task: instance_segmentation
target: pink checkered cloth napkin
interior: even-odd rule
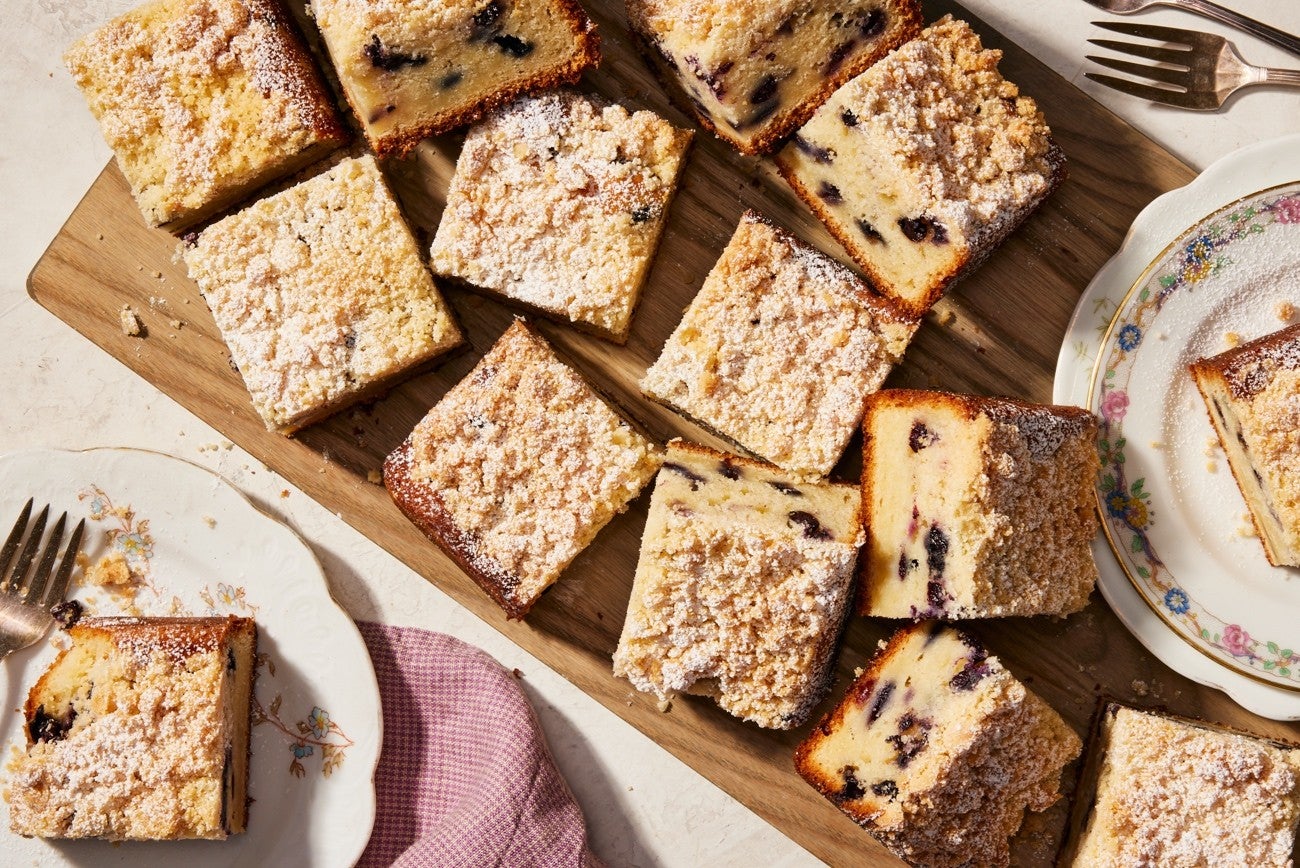
[[[422,630],[362,622],[358,623],[373,660],[379,684],[384,722],[383,746],[376,774],[378,812],[374,831],[358,865],[368,866],[602,866],[588,848],[583,814],[553,761],[531,707],[513,676],[485,652],[452,637]]]

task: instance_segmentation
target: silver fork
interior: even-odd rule
[[[50,608],[64,599],[86,521],[81,520],[73,531],[56,572],[55,564],[67,517],[65,512],[55,523],[38,562],[36,558],[44,534],[49,512],[48,504],[27,528],[34,501],[29,499],[0,551],[0,659],[39,640],[53,623]]]
[[[1124,34],[1167,43],[1160,46],[1095,39],[1087,40],[1100,47],[1156,61],[1159,65],[1140,64],[1115,58],[1088,55],[1086,59],[1103,66],[1166,85],[1142,83],[1098,73],[1084,73],[1087,78],[1122,92],[1152,101],[1195,110],[1212,110],[1220,107],[1231,94],[1241,88],[1254,85],[1300,85],[1300,71],[1265,68],[1245,63],[1228,40],[1214,34],[1159,26],[1110,22],[1093,22],[1095,26]]]
[[[1140,11],[1151,6],[1160,5],[1179,8],[1242,30],[1292,53],[1300,55],[1300,38],[1207,0],[1084,0],[1090,4],[1116,14],[1128,14]]]

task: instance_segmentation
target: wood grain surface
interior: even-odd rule
[[[30,276],[30,293],[39,303],[219,430],[519,644],[831,865],[895,863],[887,853],[792,772],[791,751],[803,732],[771,733],[732,719],[704,698],[677,698],[668,713],[612,675],[610,664],[629,596],[648,494],[606,528],[522,623],[509,621],[484,593],[402,517],[381,486],[367,480],[434,402],[490,347],[514,314],[493,301],[459,290],[446,291],[469,335],[470,349],[371,403],[287,438],[267,432],[253,410],[204,302],[175,259],[176,241],[144,224],[117,169],[111,164],[95,182]],[[975,274],[954,288],[928,317],[889,384],[1049,399],[1056,356],[1072,308],[1095,272],[1118,247],[1135,214],[1155,196],[1188,181],[1194,172],[1028,55],[973,20],[988,44],[1005,50],[1004,73],[1039,101],[1069,161],[1069,178],[1055,196]],[[739,156],[707,134],[699,133],[627,346],[621,348],[563,326],[541,321],[540,328],[589,377],[661,439],[678,435],[721,446],[706,433],[640,396],[637,385],[748,207],[756,209],[842,260],[844,255],[776,174],[770,161]],[[1101,693],[1211,719],[1274,736],[1300,738],[1300,726],[1269,722],[1244,712],[1219,692],[1192,683],[1152,660],[1096,594],[1088,610],[1067,619],[1005,619],[971,625],[1003,660],[1083,734]],[[649,107],[681,125],[693,125],[670,101],[628,39],[620,4],[604,3],[592,10],[600,26],[606,60],[582,85],[632,107]],[[458,147],[457,137],[423,143],[413,156],[385,167],[423,241],[432,238]],[[854,618],[846,636],[829,705],[895,623]],[[1017,863],[1049,864],[1057,850],[1065,802],[1043,817],[1031,817],[1016,844]],[[117,316],[125,303],[137,310],[149,332],[144,339],[125,337]],[[854,438],[837,475],[856,479],[860,439]],[[970,18],[952,3],[929,0],[927,20],[949,11]]]

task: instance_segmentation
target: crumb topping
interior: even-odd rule
[[[419,251],[372,156],[345,160],[324,173],[259,202],[205,229],[194,246],[184,250],[184,260],[204,295],[257,408],[270,427],[289,430],[413,366],[430,359],[460,342],[459,330],[419,256]]]
[[[986,233],[996,238],[1002,221],[1017,213],[1017,206],[1038,198],[1050,185],[1054,170],[1049,159],[1049,131],[1036,103],[998,73],[1001,51],[986,50],[966,22],[946,16],[839,90],[832,103],[834,112],[851,106],[857,119],[852,129],[871,138],[874,147],[887,151],[889,161],[905,169],[924,198],[931,199],[949,226],[959,227],[973,248]]]
[[[507,581],[506,595],[531,603],[616,513],[623,511],[658,468],[657,448],[601,399],[579,374],[557,359],[546,342],[517,320],[465,379],[445,395],[412,432],[411,477],[439,501],[471,559],[485,574]]]
[[[433,243],[430,262],[434,271],[504,295],[547,312],[618,335],[625,333],[662,229],[690,136],[647,111],[630,112],[618,105],[601,106],[575,93],[564,91],[519,100],[471,129],[459,158],[446,209]]]
[[[1120,707],[1112,721],[1094,814],[1079,856],[1090,864],[1219,865],[1283,866],[1291,863],[1295,827],[1300,818],[1300,761],[1293,752],[1247,736],[1206,729],[1160,716]]]
[[[179,634],[170,636],[156,622],[115,618],[112,632],[99,619],[85,619],[72,629],[76,644],[61,657],[37,686],[50,683],[40,694],[51,703],[64,693],[81,696],[58,736],[32,743],[10,761],[9,801],[11,826],[16,833],[46,837],[105,837],[115,839],[154,839],[188,837],[223,837],[223,779],[234,721],[228,717],[226,632],[218,628],[197,629],[197,622],[172,622]]]
[[[796,474],[819,477],[830,472],[862,418],[864,396],[878,388],[893,365],[899,361],[918,323],[896,312],[846,268],[750,213],[744,217],[731,241],[641,384],[648,395],[674,406],[764,458]]]
[[[158,222],[168,222],[245,186],[314,145],[343,137],[332,104],[279,5],[268,0],[158,0],[117,18],[73,45],[64,60],[87,100],[143,207]]]
[[[643,541],[629,611],[614,658],[614,674],[628,678],[637,689],[667,698],[671,693],[703,688],[726,711],[764,727],[783,729],[799,725],[823,694],[834,645],[845,614],[858,546],[862,543],[857,493],[850,485],[794,482],[771,466],[674,441],[657,480]]]

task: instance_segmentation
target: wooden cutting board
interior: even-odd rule
[[[375,401],[287,439],[267,432],[255,414],[206,307],[174,256],[177,243],[164,232],[146,228],[116,167],[109,164],[82,200],[29,278],[30,293],[46,308],[229,437],[516,642],[830,864],[894,862],[874,841],[805,784],[792,770],[791,753],[804,730],[778,734],[740,723],[701,698],[678,698],[667,713],[611,674],[610,660],[626,610],[648,495],[608,526],[523,622],[509,622],[489,598],[401,516],[382,487],[367,480],[434,402],[490,347],[514,314],[494,302],[455,289],[447,292],[469,335],[471,349]],[[1117,248],[1134,215],[1156,195],[1188,182],[1195,173],[1041,64],[974,20],[988,44],[1005,49],[1004,72],[1039,100],[1069,161],[1069,179],[1037,215],[931,313],[889,383],[1049,400],[1055,360],[1072,308],[1095,272]],[[678,434],[719,446],[715,438],[639,396],[637,385],[747,208],[754,208],[836,256],[843,253],[763,159],[743,158],[702,132],[698,137],[628,344],[621,348],[550,322],[540,328],[585,374],[632,411],[661,440]],[[1219,693],[1187,681],[1151,659],[1095,594],[1092,607],[1066,620],[1012,619],[971,625],[1000,657],[1083,733],[1100,693],[1135,700],[1134,690],[1154,691],[1144,700],[1275,736],[1300,738],[1300,727],[1255,719]],[[672,105],[629,42],[619,5],[596,8],[606,60],[583,86],[633,107],[648,107],[685,126],[690,120]],[[452,137],[423,144],[413,157],[386,167],[414,223],[427,241],[437,223],[459,142]],[[832,701],[894,624],[854,618],[842,649]],[[1032,818],[1016,843],[1018,862],[1048,865],[1060,840],[1064,804],[1044,818]],[[117,314],[125,303],[139,312],[149,332],[143,340],[122,335]],[[859,442],[855,438],[839,471],[847,479],[857,478]],[[930,19],[949,11],[971,18],[952,3],[932,0],[926,6]]]

